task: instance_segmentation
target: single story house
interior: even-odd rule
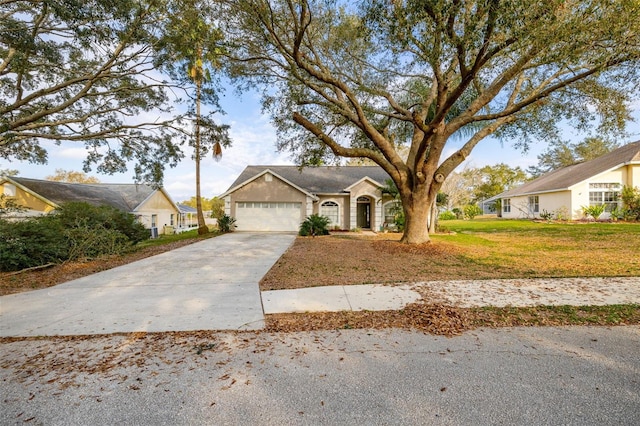
[[[132,214],[146,227],[159,234],[164,233],[165,225],[169,229],[178,225],[180,211],[168,194],[163,188],[155,189],[148,185],[140,184],[70,183],[33,179],[21,177],[0,177],[0,192],[15,199],[16,203],[28,209],[22,216],[32,216],[50,213],[66,202],[86,202],[93,205],[107,205]]]
[[[319,214],[330,219],[329,228],[347,230],[356,228],[376,230],[393,221],[392,207],[397,203],[387,195],[383,195],[380,189],[390,177],[382,168],[375,166],[328,166],[300,168],[296,166],[248,166],[220,197],[225,200],[225,213],[235,218],[238,231],[297,231],[305,218],[313,214]]]
[[[640,140],[626,145],[595,159],[565,167],[545,174],[520,186],[500,194],[493,199],[502,199],[502,218],[534,218],[545,212],[553,213],[555,217],[563,216],[569,219],[579,219],[583,217],[583,207],[606,204],[606,212],[601,218],[607,218],[610,211],[619,206],[621,189],[625,186],[640,187]]]

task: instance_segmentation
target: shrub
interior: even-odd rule
[[[112,255],[123,254],[131,247],[132,243],[124,234],[113,229],[108,229],[98,226],[91,227],[80,227],[68,229],[64,232],[65,236],[68,240],[69,248],[67,260],[78,260],[91,259],[106,255]]]
[[[81,228],[95,228],[110,229],[118,232],[126,236],[126,238],[134,244],[141,241],[148,239],[150,235],[149,230],[136,220],[135,216],[112,207],[104,205],[100,206],[95,206],[85,202],[70,202],[64,204],[56,211],[55,215],[60,222],[66,229]]]
[[[464,216],[469,219],[471,220],[475,218],[477,216],[482,215],[483,212],[481,208],[477,205],[473,204],[470,204],[464,207]]]
[[[600,205],[586,206],[582,206],[582,208],[583,212],[586,217],[591,217],[596,221],[597,221],[599,217],[603,214],[606,208],[606,204],[602,204]]]
[[[623,215],[625,220],[629,220],[640,221],[640,190],[636,187],[624,186],[621,192],[621,197],[624,206]]]
[[[226,214],[221,215],[217,220],[218,228],[220,232],[225,233],[233,232],[234,231],[236,227],[235,223],[236,219]]]
[[[454,212],[450,211],[445,211],[439,214],[439,220],[453,220],[457,219],[457,215]]]
[[[51,263],[58,263],[68,258],[69,245],[62,226],[54,218],[46,216],[14,222],[0,220],[0,236],[0,271],[13,271]]]
[[[456,216],[456,219],[463,219],[464,215],[461,209],[457,208],[453,208],[452,211]]]
[[[313,214],[307,217],[304,222],[300,225],[299,234],[301,236],[308,236],[327,235],[329,234],[328,227],[330,220],[328,217],[317,215],[319,214]]]
[[[549,212],[545,209],[544,208],[540,214],[541,219],[548,221],[550,221],[553,217],[553,213],[551,212]]]

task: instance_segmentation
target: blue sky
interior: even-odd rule
[[[203,160],[201,166],[201,184],[202,196],[209,198],[220,194],[225,191],[247,165],[282,165],[293,164],[288,153],[278,153],[275,147],[276,135],[268,115],[262,114],[259,96],[253,92],[239,96],[229,89],[221,100],[222,108],[228,113],[221,117],[220,121],[231,126],[230,132],[233,142],[232,147],[224,149],[222,158],[218,163],[209,157]],[[46,143],[49,153],[49,161],[47,165],[37,165],[21,162],[0,161],[0,169],[18,169],[19,176],[40,179],[52,174],[58,167],[67,170],[81,171],[86,152],[83,143],[68,143],[58,146],[51,143]],[[462,166],[479,167],[503,162],[513,167],[518,166],[526,168],[537,163],[537,155],[546,148],[544,144],[533,145],[525,155],[508,143],[502,145],[499,141],[487,137],[476,148]],[[164,186],[175,202],[183,201],[195,195],[195,174],[193,161],[189,152],[176,168],[168,168],[165,172]],[[636,102],[634,117],[636,121],[628,124],[629,137],[620,143],[627,143],[640,139],[640,102]],[[134,180],[132,173],[109,175],[100,175],[95,172],[88,173],[97,177],[101,182],[120,183],[130,183]],[[585,135],[573,134],[568,128],[563,138],[576,142],[583,140]],[[454,142],[450,144],[445,152],[446,157],[458,148]]]

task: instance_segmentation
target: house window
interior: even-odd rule
[[[174,214],[171,214],[170,217],[170,225],[173,226],[174,224]]]
[[[530,212],[534,213],[538,213],[539,211],[539,196],[529,196],[529,208]]]
[[[390,201],[384,205],[384,221],[387,225],[395,223],[396,214],[402,211],[401,203],[397,201]]]
[[[620,194],[620,183],[589,183],[589,205],[592,206],[605,204],[605,211],[609,212],[618,207],[618,205]]]
[[[339,225],[339,208],[338,204],[332,201],[327,201],[321,204],[320,213],[321,216],[325,216],[330,219],[329,225]]]
[[[157,227],[157,216],[156,214],[152,214],[151,217],[151,227]]]
[[[506,213],[510,213],[511,211],[511,206],[510,199],[504,199],[502,200],[503,212]]]
[[[15,185],[7,183],[5,183],[4,186],[4,191],[3,189],[4,195],[6,195],[8,197],[15,197],[16,195],[16,189]]]

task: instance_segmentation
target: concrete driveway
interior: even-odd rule
[[[145,331],[240,330],[254,330],[264,328],[264,318],[258,282],[296,238],[294,234],[258,233],[232,233],[211,239],[46,289],[0,297],[0,336],[32,336],[77,335]]]

